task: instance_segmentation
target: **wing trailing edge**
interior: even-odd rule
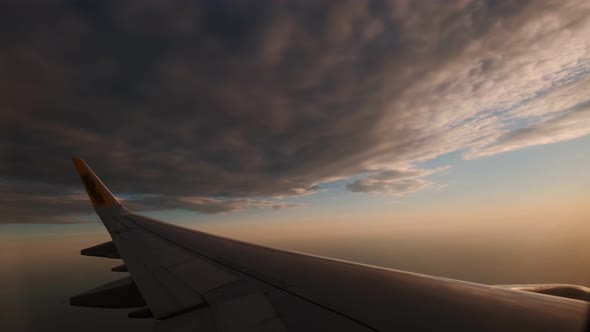
[[[133,308],[142,307],[146,305],[145,301],[131,277],[127,277],[117,280],[70,298],[70,304],[73,306],[91,307],[100,308]]]

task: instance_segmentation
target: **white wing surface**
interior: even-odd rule
[[[140,309],[130,312],[129,317],[154,317],[156,331],[443,331],[585,331],[589,309],[588,302],[574,299],[535,293],[508,287],[497,287],[428,276],[270,248],[225,238],[169,224],[130,212],[115,197],[81,159],[74,158],[74,162],[97,213],[114,241],[83,250],[81,254],[111,258],[122,258],[124,265],[118,266],[112,271],[129,272],[130,276],[70,298],[72,305],[95,307],[127,307]]]

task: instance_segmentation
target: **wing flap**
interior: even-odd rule
[[[134,278],[155,318],[163,318],[188,309],[198,307],[205,304],[201,295],[209,291],[240,279],[237,275],[195,256],[184,249],[141,228],[132,227],[123,229],[117,235],[115,241],[124,260],[128,270]],[[125,223],[135,223],[124,216],[119,219],[127,219]]]
[[[103,308],[132,308],[145,306],[145,302],[142,296],[139,292],[131,277],[128,277],[109,283],[86,292],[72,297],[70,299],[70,305],[77,306]]]
[[[128,313],[128,318],[152,318],[154,317],[150,309],[148,308],[143,308]]]
[[[182,280],[194,290],[200,294],[203,294],[211,290],[239,280],[239,277],[205,261],[198,259],[190,259],[192,260],[170,267],[168,270],[175,276]]]
[[[144,232],[138,230],[134,230],[129,232],[122,231],[117,238],[117,245],[122,255],[128,270],[131,274],[144,297],[148,306],[153,314],[155,318],[162,318],[189,308],[195,307],[203,304],[203,300],[200,295],[193,290],[180,280],[171,274],[162,267],[159,261],[152,260],[152,252],[148,249],[140,250],[137,244],[146,239],[145,235],[138,235]],[[161,249],[167,247],[166,242],[162,242],[155,250]]]
[[[154,332],[193,332],[195,331],[210,332],[219,331],[215,325],[213,314],[210,310],[197,310],[169,319],[156,321]]]
[[[128,272],[128,270],[125,264],[121,264],[123,265],[119,265],[112,268],[111,271],[116,272]]]
[[[216,315],[223,318],[218,320],[222,326],[222,330],[227,331],[258,331],[281,332],[287,331],[285,327],[267,296],[263,294],[250,294],[239,297],[220,303],[216,308]]]

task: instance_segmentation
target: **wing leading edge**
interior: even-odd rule
[[[118,287],[127,291],[126,303],[146,304],[146,308],[130,313],[130,317],[155,317],[157,331],[191,331],[197,328],[204,331],[424,331],[583,331],[586,325],[588,303],[581,301],[399,271],[270,248],[225,238],[173,225],[129,212],[80,158],[74,158],[74,162],[97,213],[112,237],[113,242],[86,249],[97,256],[113,258],[120,256],[125,264],[115,269],[130,272],[131,278],[112,283],[75,297],[74,304],[106,308],[117,297]]]

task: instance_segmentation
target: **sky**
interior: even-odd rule
[[[429,274],[491,284],[563,282],[590,286],[587,235],[590,230],[590,53],[590,2],[582,0],[320,1],[56,1],[48,2],[7,0],[0,5],[0,263],[7,272],[0,277],[0,305],[13,307],[10,322],[16,331],[38,331],[93,322],[96,329],[135,326],[121,313],[98,313],[64,305],[67,297],[120,277],[108,271],[112,262],[78,256],[77,251],[109,239],[94,213],[71,163],[71,156],[82,157],[129,209],[177,224],[271,246]]]

